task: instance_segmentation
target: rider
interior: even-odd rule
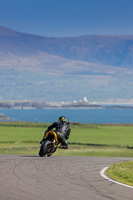
[[[41,142],[45,141],[45,139],[46,133],[54,128],[55,128],[55,131],[57,135],[57,140],[58,138],[59,143],[61,143],[61,148],[66,149],[68,149],[68,145],[67,140],[69,137],[71,131],[70,122],[66,122],[66,118],[63,116],[61,116],[58,120],[58,122],[54,122],[53,124],[49,126],[47,130],[45,131],[43,139],[40,143],[43,143]]]

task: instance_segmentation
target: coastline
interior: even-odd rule
[[[133,104],[102,104],[92,103],[82,100],[84,101],[69,102],[68,104],[67,102],[55,103],[44,102],[36,101],[38,102],[30,101],[0,101],[0,109],[133,109]],[[2,116],[0,113],[0,117]]]
[[[10,117],[6,116],[0,116],[0,120],[10,120]]]

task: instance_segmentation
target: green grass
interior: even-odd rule
[[[72,129],[70,137],[68,141],[69,145],[69,149],[67,151],[58,149],[55,155],[61,155],[84,156],[102,156],[125,157],[133,157],[133,150],[126,147],[133,147],[133,139],[132,135],[133,131],[133,126],[129,125],[108,125],[88,124],[84,124],[74,123],[70,125]],[[45,131],[49,124],[42,123],[20,122],[0,122],[0,153],[31,154],[38,154],[40,146],[39,142],[42,138]]]
[[[133,186],[133,161],[129,161],[131,162],[127,162],[117,163],[116,165],[116,163],[112,165],[108,168],[107,172],[106,172],[108,176],[117,181],[128,185]]]
[[[116,126],[106,125],[95,125],[85,128],[84,126],[80,128],[75,126],[71,135],[71,142],[75,142],[75,141],[76,140],[76,142],[88,143],[100,144],[111,145],[129,146],[133,146],[133,139],[132,135],[133,131],[133,126],[129,126],[125,125],[126,126],[120,125]],[[75,138],[76,135],[76,139]]]
[[[68,141],[69,145],[68,151],[59,149],[55,154],[56,155],[84,156],[103,156],[124,157],[133,157],[133,150],[126,147],[133,147],[133,139],[132,135],[133,131],[133,126],[129,125],[108,125],[88,124],[84,124],[74,123],[70,125],[72,129],[70,137]],[[45,131],[49,124],[42,123],[20,122],[0,122],[0,153],[2,154],[6,153],[15,154],[33,154],[37,155],[40,147],[39,143],[42,138]]]
[[[65,150],[59,149],[53,155],[66,156],[89,156],[112,157],[133,157],[133,136],[132,138],[133,130],[133,125],[110,125],[88,124],[84,124],[74,123],[70,125],[72,129],[70,137],[68,141],[69,145],[69,149]],[[40,141],[42,138],[45,131],[49,124],[43,123],[18,122],[17,122],[0,122],[0,154],[15,154],[34,155],[38,155],[39,150],[40,146]],[[113,164],[108,170],[106,174],[115,180],[119,181],[123,183],[128,184],[133,186],[133,162],[126,162],[118,164]]]
[[[99,147],[85,146],[79,145],[81,146],[73,146],[69,145],[69,149],[65,151],[66,150],[61,150],[59,149],[55,154],[55,155],[66,156],[90,156],[94,157],[92,156],[99,157],[132,157],[133,155],[133,153],[131,149],[122,148],[110,147]]]

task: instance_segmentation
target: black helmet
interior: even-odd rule
[[[66,119],[64,116],[62,116],[57,120],[60,122],[64,121],[65,123]]]

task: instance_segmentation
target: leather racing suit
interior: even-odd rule
[[[56,132],[58,141],[59,141],[60,144],[61,142],[61,148],[66,149],[68,149],[68,145],[67,140],[69,137],[71,131],[70,122],[62,121],[60,122],[55,122],[51,125],[49,126],[46,132],[51,130],[54,129],[55,129],[54,131]],[[45,138],[45,135],[44,136]]]

